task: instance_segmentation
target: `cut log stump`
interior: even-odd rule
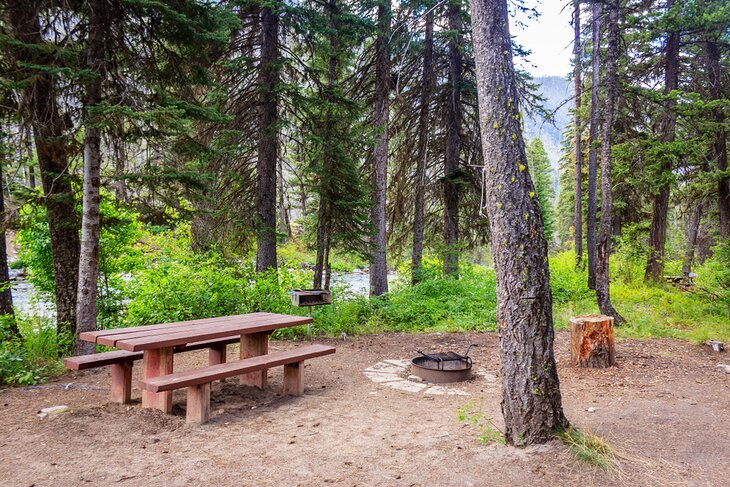
[[[614,317],[600,315],[576,316],[570,319],[571,331],[571,358],[574,365],[579,367],[594,368],[605,368],[616,365],[614,342]]]

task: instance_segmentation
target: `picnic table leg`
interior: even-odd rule
[[[132,367],[132,362],[121,362],[123,363],[112,364],[111,371],[112,384],[111,389],[111,401],[123,404],[128,404],[131,399]]]
[[[221,345],[217,345],[209,348],[209,365],[215,365],[219,364],[226,363],[226,343]]]
[[[240,358],[244,359],[256,356],[264,355],[268,353],[268,332],[241,335],[240,348]],[[263,370],[240,375],[240,383],[246,385],[254,386],[263,389],[267,383],[267,370]]]
[[[164,347],[166,348],[145,350],[143,357],[143,378],[145,379],[173,373],[173,347]],[[157,393],[144,390],[142,392],[142,408],[156,408],[166,413],[170,413],[172,409],[172,391],[166,391]]]

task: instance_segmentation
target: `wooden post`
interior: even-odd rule
[[[167,347],[165,348],[144,350],[143,361],[143,378],[145,379],[173,373],[173,347]],[[166,413],[170,413],[172,409],[172,391],[166,391],[157,393],[144,390],[142,392],[142,408],[156,408]]]
[[[187,387],[186,422],[202,424],[207,423],[209,419],[210,403],[210,397],[211,383],[196,385]]]
[[[301,396],[304,392],[304,382],[303,378],[304,366],[304,362],[303,361],[284,365],[284,374],[283,395]]]
[[[268,332],[241,335],[240,348],[240,358],[244,359],[256,356],[264,355],[268,353]],[[254,386],[263,389],[267,383],[267,370],[263,370],[240,375],[240,383],[246,385]]]
[[[132,362],[113,363],[111,369],[111,401],[123,404],[128,404],[131,400],[132,366]]]
[[[225,344],[213,346],[209,348],[209,365],[214,365],[221,364],[226,362],[226,343]]]
[[[604,368],[616,365],[614,341],[614,317],[599,315],[589,315],[570,318],[571,332],[571,358],[574,365],[579,367],[596,368]]]

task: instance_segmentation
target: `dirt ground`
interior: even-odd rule
[[[501,429],[497,336],[493,334],[392,334],[326,342],[337,345],[337,354],[311,361],[305,369],[306,395],[297,398],[281,397],[282,369],[270,370],[270,385],[264,392],[238,385],[235,378],[213,385],[211,423],[201,426],[186,426],[184,420],[185,391],[175,392],[173,416],[139,408],[139,390],[133,392],[134,405],[122,406],[108,402],[109,369],[67,374],[41,386],[0,390],[0,485],[17,486],[127,485],[132,486],[234,485],[238,486],[351,485],[367,486],[728,485],[730,466],[730,377],[715,365],[730,362],[730,356],[685,342],[670,340],[622,340],[617,343],[618,367],[606,371],[570,368],[567,334],[560,332],[556,344],[564,408],[572,424],[603,437],[617,453],[617,464],[608,474],[575,460],[560,442],[521,450],[497,444],[480,445],[477,430],[456,420],[458,407],[483,398],[485,411]],[[470,342],[482,345],[472,352],[480,376],[446,390],[469,393],[436,395],[392,389],[369,379],[362,371],[385,359],[408,359],[418,349],[465,349]],[[202,365],[208,361],[205,350],[175,356],[176,370]],[[67,404],[73,411],[43,420],[35,415],[41,408]],[[296,346],[291,342],[272,342],[272,350]]]

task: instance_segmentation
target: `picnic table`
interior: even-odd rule
[[[211,341],[210,364],[225,362],[225,344],[221,350],[214,345],[222,339],[240,334],[240,358],[244,359],[268,354],[268,337],[274,330],[311,323],[312,318],[264,312],[160,324],[80,333],[79,338],[86,341],[119,349],[130,352],[143,352],[143,380],[173,374],[173,360],[175,348],[191,343]],[[172,411],[172,391],[155,392],[147,390],[142,390],[142,407],[159,409],[168,413]],[[240,375],[241,383],[264,388],[267,380],[267,369]]]

